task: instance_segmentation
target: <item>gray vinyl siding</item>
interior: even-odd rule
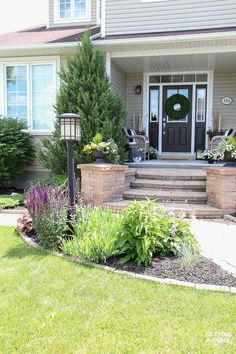
[[[171,0],[146,2],[144,3],[139,0],[106,0],[106,35],[143,33],[172,31],[176,31],[193,29],[215,28],[236,26],[236,0]]]
[[[74,22],[70,22],[68,19],[68,22],[64,23],[57,23],[55,17],[54,19],[54,15],[55,11],[54,10],[55,0],[49,0],[49,19],[48,23],[49,27],[57,27],[72,26],[85,25],[96,24],[97,22],[97,0],[91,0],[91,21],[87,22],[82,21]]]
[[[127,101],[127,75],[113,63],[112,62],[111,73],[111,88],[120,95],[126,107]]]
[[[127,126],[129,127],[133,127],[133,115],[134,115],[138,116],[143,114],[143,95],[137,95],[135,92],[135,87],[138,85],[142,85],[143,88],[143,74],[128,74],[127,79]]]
[[[222,116],[222,129],[227,129],[236,127],[236,72],[229,74],[224,74],[216,73],[214,76],[214,80],[213,103],[213,117],[217,117],[220,113]],[[222,98],[230,96],[233,100],[232,105],[222,105]]]

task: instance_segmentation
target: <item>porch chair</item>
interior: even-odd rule
[[[138,135],[135,131],[134,129],[130,129],[124,126],[123,131],[125,135],[128,140],[128,144],[127,142],[130,151],[132,154],[132,150],[136,148],[137,149],[143,149],[144,151],[144,160],[146,160],[146,156],[147,157],[149,161],[149,146],[150,146],[149,142],[149,138],[145,135]]]
[[[234,137],[232,138],[236,139],[236,126],[233,130],[232,128],[227,131],[226,131],[224,135],[217,135],[212,138],[210,144],[210,148],[213,149],[217,147],[219,143],[220,143],[224,140],[227,140],[228,137]]]

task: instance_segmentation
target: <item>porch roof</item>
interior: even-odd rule
[[[112,62],[121,70],[127,74],[149,72],[158,72],[156,73],[165,72],[188,72],[201,71],[211,71],[223,73],[227,73],[236,72],[236,52],[228,52],[224,53],[216,53],[194,54],[176,55],[178,54],[168,55],[153,55],[126,57],[116,57],[112,58]]]

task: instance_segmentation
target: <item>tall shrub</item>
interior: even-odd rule
[[[121,160],[124,155],[124,139],[122,131],[125,116],[125,112],[121,98],[114,92],[110,89],[109,79],[106,74],[104,55],[93,47],[90,38],[90,33],[86,32],[81,43],[77,48],[76,54],[68,56],[67,65],[60,71],[61,86],[57,98],[55,108],[57,114],[61,114],[66,112],[79,113],[81,120],[81,142],[75,146],[75,163],[85,162],[87,158],[83,155],[82,148],[91,141],[94,135],[99,132],[103,135],[104,140],[111,138],[117,143]],[[46,167],[51,169],[53,173],[61,173],[65,172],[66,166],[66,150],[65,143],[60,141],[58,125],[52,139],[43,139],[43,148],[39,154],[40,159]]]
[[[8,118],[0,118],[0,186],[5,187],[11,185],[13,178],[17,177],[22,173],[24,168],[28,166],[33,160],[34,154],[34,149],[33,144],[31,138],[28,133],[27,133],[22,130],[26,128],[26,126],[23,122],[16,119]]]

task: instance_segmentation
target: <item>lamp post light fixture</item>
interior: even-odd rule
[[[81,137],[80,118],[77,114],[71,113],[64,113],[64,114],[57,116],[60,127],[60,134],[61,140],[66,141],[67,145],[67,167],[68,173],[69,195],[69,201],[70,205],[69,216],[71,217],[75,212],[75,202],[76,204],[75,195],[75,184],[74,161],[74,142],[80,141]]]

